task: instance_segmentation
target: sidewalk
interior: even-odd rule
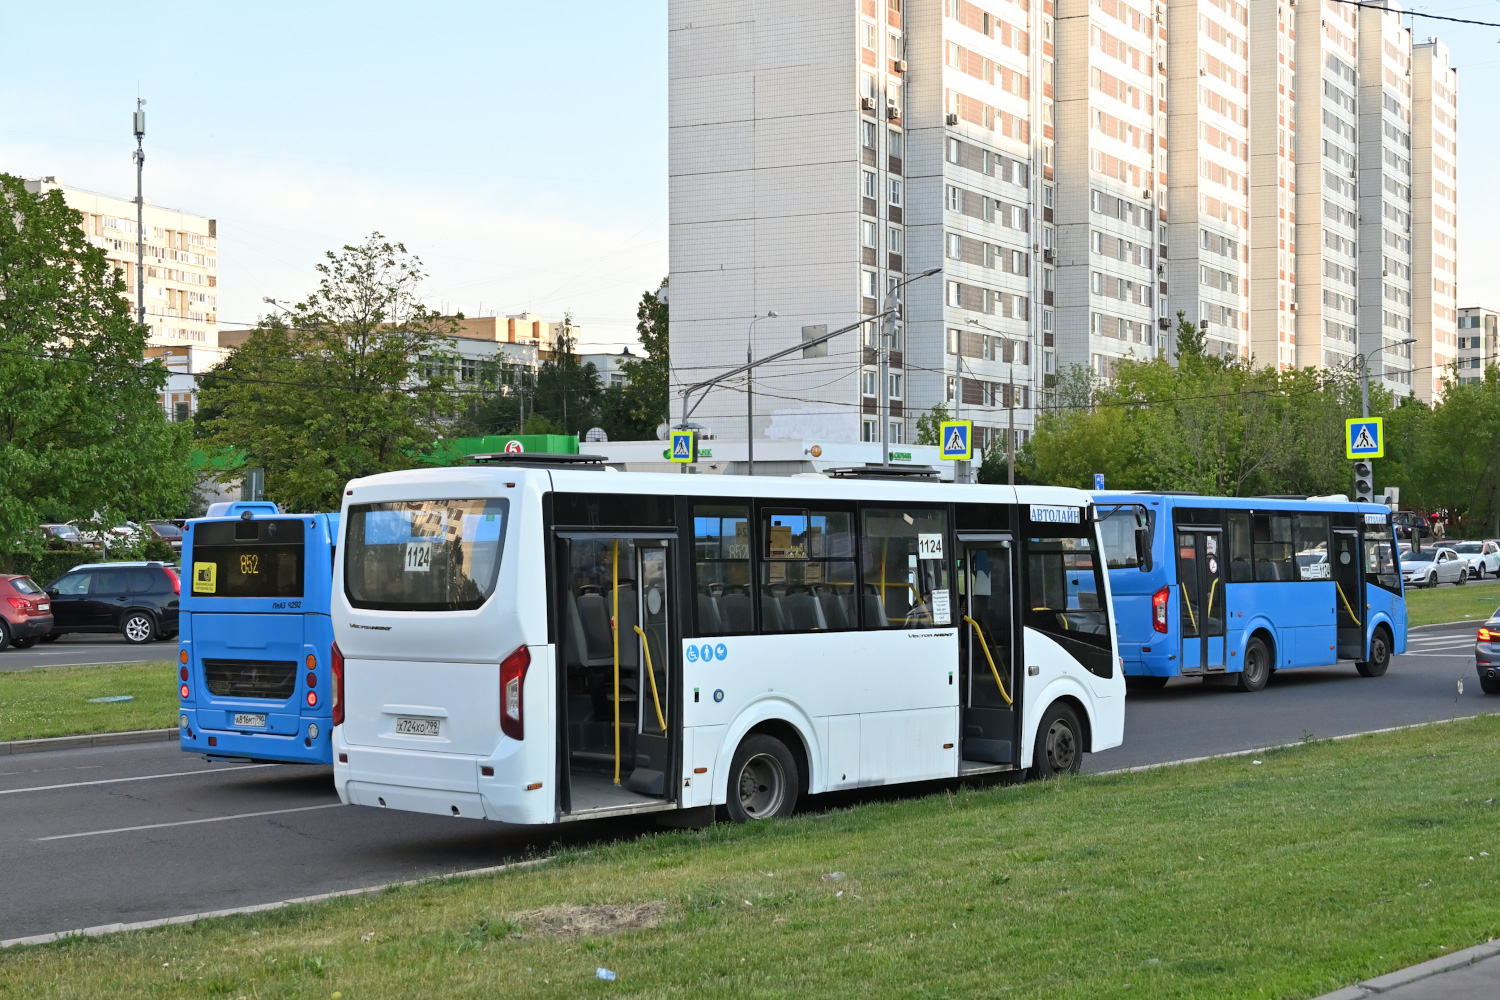
[[[1313,1000],[1363,1000],[1374,997],[1392,1000],[1493,1000],[1500,995],[1500,939],[1492,941],[1360,983],[1324,995]]]

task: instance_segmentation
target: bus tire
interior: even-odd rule
[[[1262,640],[1253,636],[1247,643],[1242,668],[1237,677],[1237,687],[1239,691],[1252,693],[1262,690],[1266,685],[1271,671],[1269,651]]]
[[[1389,666],[1391,655],[1391,636],[1383,625],[1376,628],[1370,642],[1368,661],[1356,663],[1356,668],[1362,677],[1378,677],[1385,674]]]
[[[771,736],[755,733],[743,740],[733,755],[726,798],[726,813],[731,821],[737,823],[790,816],[795,808],[801,781],[795,756],[781,741]]]
[[[1159,690],[1165,687],[1170,678],[1166,676],[1150,675],[1126,675],[1126,690],[1150,691]]]
[[[1082,728],[1074,710],[1061,701],[1050,704],[1039,723],[1033,750],[1033,764],[1028,775],[1033,780],[1059,777],[1065,774],[1077,774],[1081,767],[1083,752]]]

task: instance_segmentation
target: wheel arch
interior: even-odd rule
[[[735,751],[747,736],[758,733],[776,738],[788,747],[799,765],[799,793],[805,794],[822,786],[814,778],[819,746],[812,721],[800,708],[781,697],[764,697],[745,708],[727,729],[715,759],[712,805],[723,805],[727,800],[729,777]]]
[[[1267,646],[1271,661],[1270,667],[1273,671],[1279,667],[1278,656],[1280,649],[1279,637],[1275,626],[1265,615],[1257,614],[1243,626],[1239,652],[1240,666],[1242,670],[1246,650],[1251,639],[1258,638]]]
[[[1061,701],[1069,705],[1078,716],[1083,731],[1080,735],[1084,743],[1085,752],[1092,752],[1095,723],[1093,708],[1093,699],[1081,683],[1067,675],[1054,679],[1039,691],[1026,690],[1025,695],[1028,705],[1036,707],[1026,710],[1021,737],[1022,743],[1018,763],[1021,768],[1030,768],[1034,762],[1036,732],[1042,717],[1053,704]]]

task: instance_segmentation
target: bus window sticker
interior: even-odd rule
[[[216,576],[217,564],[213,562],[195,562],[193,566],[193,593],[216,594]]]

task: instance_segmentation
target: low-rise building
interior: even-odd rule
[[[1500,364],[1500,312],[1483,306],[1473,306],[1458,309],[1457,328],[1457,380],[1462,383],[1478,382],[1483,379],[1485,370],[1490,366]]]

